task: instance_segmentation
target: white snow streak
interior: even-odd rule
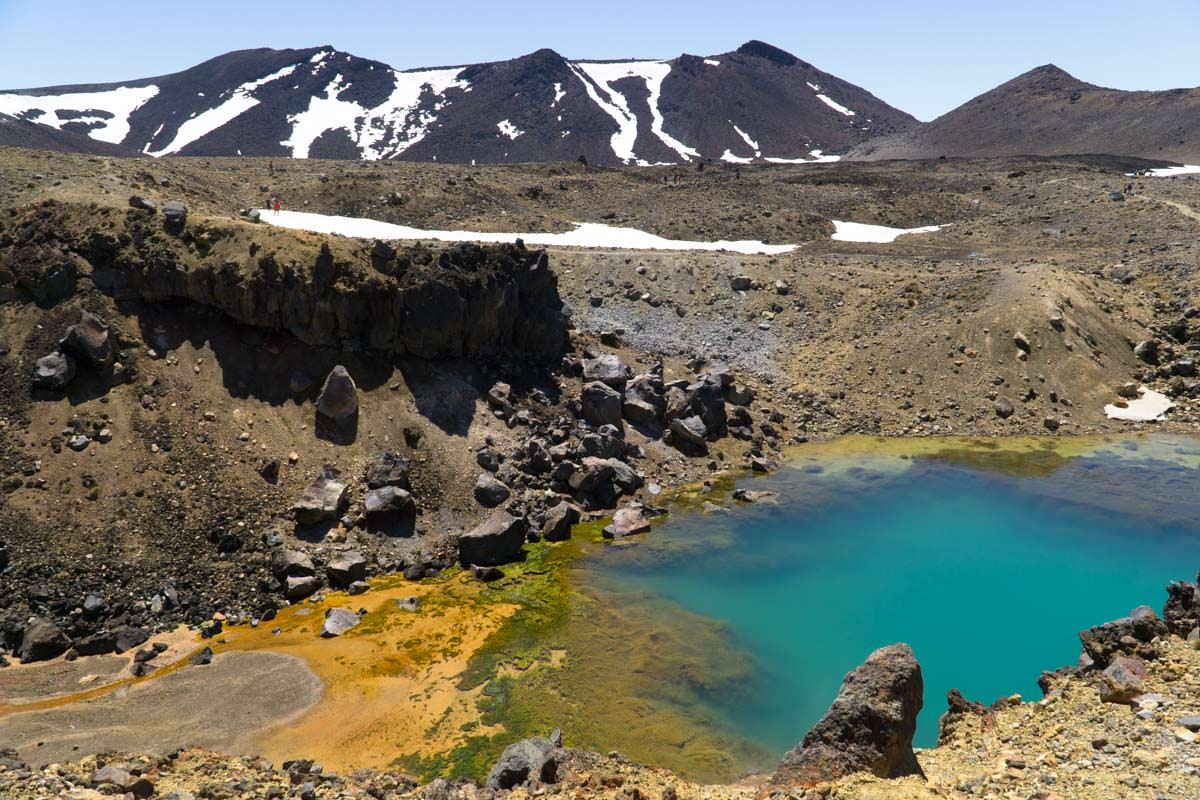
[[[566,233],[507,233],[425,230],[375,220],[290,211],[282,211],[277,214],[267,209],[259,209],[262,222],[281,227],[367,239],[404,240],[434,240],[454,242],[513,242],[519,238],[531,245],[632,250],[657,250],[730,251],[745,254],[781,254],[795,249],[795,245],[771,245],[758,241],[727,241],[705,242],[667,239],[641,230],[590,223],[578,223],[574,230]]]
[[[736,132],[742,139],[754,152],[755,157],[761,157],[761,151],[758,143],[739,127],[730,120],[730,123]]]
[[[834,155],[824,155],[820,149],[813,149],[809,154],[813,158],[790,158],[766,157],[765,160],[770,163],[781,164],[831,163],[839,161],[842,156]]]
[[[520,130],[507,119],[506,119],[496,124],[501,134],[512,140],[524,134],[524,131]]]
[[[704,62],[706,65],[715,67],[720,65],[720,61],[713,59],[704,59]]]
[[[831,238],[836,241],[868,243],[893,243],[900,235],[937,232],[942,226],[928,226],[910,229],[901,229],[884,226],[833,220],[835,231]]]
[[[339,95],[346,87],[340,73],[329,83],[323,96],[313,97],[307,110],[287,118],[292,125],[291,136],[280,144],[291,148],[293,157],[307,158],[313,143],[326,131],[344,129],[360,150],[362,158],[370,160],[393,157],[403,152],[422,140],[437,117],[436,113],[448,103],[444,96],[451,87],[470,91],[469,83],[458,78],[463,70],[459,68],[408,72],[392,72],[394,87],[392,94],[376,107],[366,108],[354,102],[339,100]],[[426,90],[441,98],[430,110],[417,108]]]
[[[554,83],[555,96],[551,106],[552,109],[557,106],[560,101],[565,97],[566,91],[562,88],[562,84],[558,82]]]
[[[1162,394],[1142,386],[1138,388],[1139,398],[1130,400],[1123,400],[1118,404],[1107,404],[1104,409],[1106,416],[1110,419],[1129,421],[1158,421],[1164,419],[1166,412],[1174,405],[1172,401]]]
[[[119,144],[126,138],[130,129],[129,118],[134,111],[158,94],[159,87],[152,85],[143,87],[121,87],[105,91],[47,95],[0,94],[0,113],[24,118],[59,129],[69,122],[80,122],[98,125],[87,134],[96,140]],[[101,111],[112,115],[110,119],[96,115],[59,115],[68,112],[83,112]]]
[[[736,156],[730,149],[726,149],[722,155],[721,160],[729,163],[740,164],[749,164],[753,163],[753,158]]]
[[[232,91],[228,99],[218,106],[207,110],[182,123],[177,130],[174,138],[168,145],[156,151],[149,151],[149,143],[146,152],[156,157],[176,153],[188,145],[226,124],[261,103],[251,94],[259,87],[290,75],[295,71],[298,65],[291,65],[260,79],[243,84]]]
[[[619,130],[612,136],[612,146],[615,154],[627,163],[634,160],[633,148],[637,137],[637,117],[631,110],[625,97],[611,85],[616,82],[629,77],[642,78],[649,94],[648,100],[651,116],[651,130],[657,138],[686,161],[701,157],[700,153],[664,131],[664,120],[659,105],[663,82],[670,72],[670,63],[659,61],[633,61],[635,62],[601,63],[578,62],[571,67],[580,69],[609,95],[610,101],[604,102],[585,79],[589,96],[617,122]]]
[[[817,97],[828,106],[838,112],[846,116],[855,116],[855,112],[839,104],[826,95],[824,94],[818,94]]]
[[[1127,173],[1129,177],[1141,175],[1149,177],[1167,177],[1167,178],[1193,174],[1200,174],[1200,165],[1184,165],[1173,167],[1161,168],[1148,170],[1142,173]]]

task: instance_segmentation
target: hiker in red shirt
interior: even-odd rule
[[[276,215],[278,215],[280,211],[281,206],[280,202],[277,198],[273,204],[273,210]]]

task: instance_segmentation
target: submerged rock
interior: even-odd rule
[[[650,524],[643,513],[643,509],[640,504],[631,504],[615,512],[611,523],[602,529],[602,536],[607,539],[615,539],[646,532],[650,530]]]
[[[510,789],[534,778],[546,784],[556,783],[559,763],[559,752],[562,746],[561,730],[556,729],[547,737],[534,737],[516,742],[505,749],[489,774],[484,787],[492,791]]]
[[[837,696],[824,716],[805,736],[797,747],[785,755],[771,782],[771,787],[788,789],[811,786],[857,772],[868,772],[884,778],[923,774],[912,749],[912,741],[923,700],[923,681],[920,666],[907,644],[894,644],[874,651],[864,663],[847,674]]]

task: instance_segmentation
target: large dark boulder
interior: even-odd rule
[[[1100,670],[1106,667],[1118,656],[1127,655],[1149,658],[1157,658],[1157,651],[1152,643],[1154,639],[1167,635],[1168,631],[1166,624],[1147,606],[1140,606],[1132,611],[1129,616],[1105,623],[1079,633],[1084,652]]]
[[[331,370],[324,383],[316,403],[317,412],[337,424],[346,424],[354,420],[358,413],[358,401],[356,385],[344,366],[338,365]]]
[[[522,548],[528,528],[528,523],[524,518],[516,517],[503,510],[497,510],[483,523],[459,537],[459,561],[464,566],[493,566],[520,560],[523,553]]]
[[[113,345],[108,324],[95,314],[84,311],[79,322],[68,327],[60,345],[61,350],[74,356],[95,369],[103,369],[109,366],[113,360]]]
[[[71,645],[71,641],[61,629],[51,620],[34,616],[26,625],[16,652],[21,663],[30,663],[52,659],[64,653]]]
[[[330,560],[326,566],[326,575],[331,585],[343,589],[348,588],[353,582],[365,580],[367,572],[367,561],[360,552],[351,550],[340,553]]]
[[[564,541],[570,538],[572,526],[579,522],[581,515],[580,509],[572,503],[560,502],[546,511],[541,532],[542,539],[549,542]]]
[[[847,674],[837,696],[824,716],[805,736],[797,747],[785,755],[771,782],[772,787],[787,789],[811,786],[858,772],[868,772],[885,779],[910,775],[923,775],[912,748],[912,740],[923,701],[923,681],[920,667],[911,649],[906,644],[893,644],[873,652],[864,663]]]
[[[378,521],[393,520],[415,514],[415,503],[409,492],[394,486],[384,486],[380,488],[368,491],[364,500],[364,508],[366,516],[369,520]]]
[[[556,783],[562,742],[561,731],[556,729],[547,737],[535,737],[519,741],[507,747],[489,774],[485,785],[487,789],[494,791],[511,789],[534,778],[545,784]]]
[[[33,376],[33,384],[35,388],[57,391],[62,391],[75,376],[75,365],[72,357],[62,352],[55,352],[37,359]]]
[[[628,379],[628,369],[615,354],[606,354],[592,359],[585,359],[582,364],[583,370],[583,378],[585,382],[601,381],[615,389],[623,390]]]
[[[365,477],[369,489],[376,489],[386,486],[394,486],[411,492],[410,476],[411,465],[409,460],[397,453],[391,452],[384,452],[373,458],[368,464]]]
[[[705,376],[705,378],[690,385],[687,390],[691,412],[703,421],[708,439],[713,442],[725,436],[727,426],[727,416],[722,386],[718,379],[712,376]]]
[[[347,506],[347,485],[337,479],[332,469],[326,465],[321,474],[303,491],[293,510],[296,521],[303,525],[312,524],[336,519]]]
[[[603,382],[595,381],[584,385],[581,393],[582,415],[585,420],[595,426],[612,425],[619,428],[622,424],[622,396],[614,389]]]
[[[511,497],[511,490],[488,471],[479,475],[474,487],[474,497],[479,504],[486,508],[494,508],[503,504]]]

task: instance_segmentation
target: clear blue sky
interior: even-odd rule
[[[930,119],[1034,66],[1051,62],[1092,83],[1126,89],[1158,89],[1200,85],[1200,0],[926,0],[919,2],[876,0],[806,3],[789,0],[554,0],[434,0],[393,2],[341,0],[203,0],[194,3],[163,0],[0,0],[0,89],[125,80],[174,72],[229,50],[265,46],[280,48],[326,44],[400,68],[459,64],[510,58],[547,46],[571,58],[673,57],[684,51],[702,56],[728,51],[751,38],[765,39],[923,119]]]

